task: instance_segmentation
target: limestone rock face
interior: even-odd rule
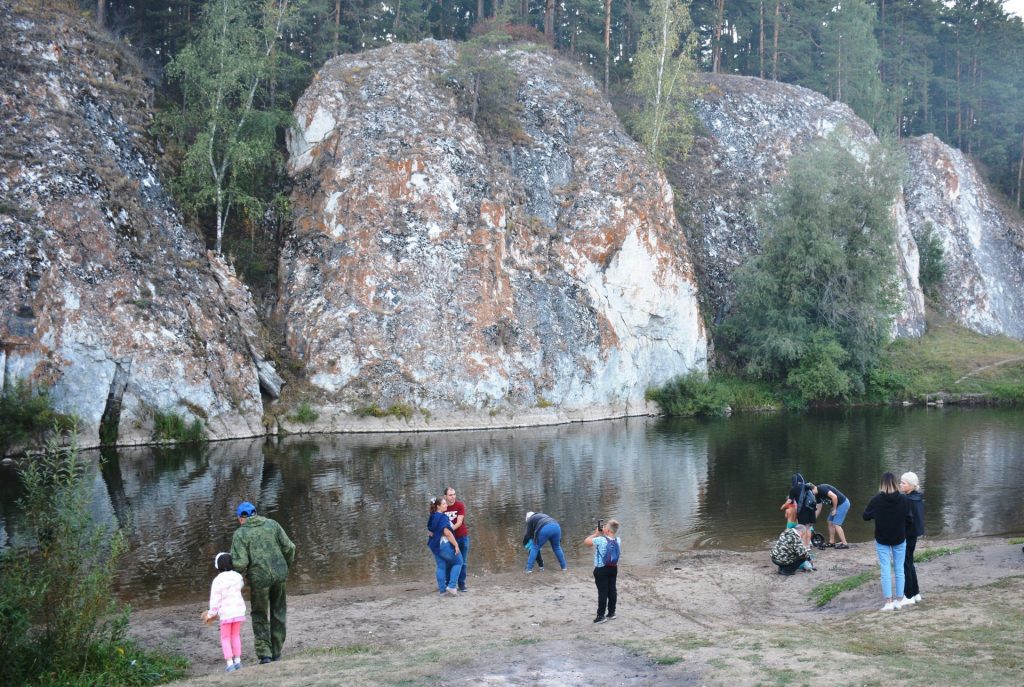
[[[326,64],[296,106],[297,129],[288,141],[297,221],[281,252],[278,316],[285,325],[288,348],[304,361],[308,378],[341,408],[402,403],[439,411],[547,407],[566,409],[609,407],[627,413],[644,407],[644,390],[685,371],[705,369],[706,343],[686,241],[674,219],[672,191],[664,178],[625,132],[589,75],[543,51],[508,50],[502,55],[518,77],[516,135],[489,134],[464,115],[443,75],[455,60],[455,44],[427,41],[336,58]]]
[[[904,146],[910,165],[910,172],[905,194],[910,227],[918,239],[930,225],[932,234],[941,242],[944,252],[945,276],[938,289],[940,303],[944,312],[965,327],[983,334],[1003,334],[1024,340],[1024,226],[1019,217],[998,202],[996,194],[989,191],[979,173],[960,151],[945,144],[932,134],[904,141]]]
[[[0,0],[0,242],[0,380],[7,389],[19,378],[50,386],[58,409],[79,416],[82,445],[96,445],[101,421],[110,432],[117,427],[119,444],[151,441],[154,412],[177,413],[188,422],[201,419],[212,439],[262,434],[262,404],[257,366],[264,362],[249,294],[220,260],[209,258],[200,239],[183,226],[159,180],[151,140],[146,133],[151,92],[127,52],[97,34],[79,17],[58,13],[26,15]]]
[[[838,128],[846,134],[856,155],[878,141],[871,129],[844,104],[832,101],[820,94],[801,87],[750,77],[705,74],[701,77],[705,90],[695,106],[701,128],[686,159],[667,168],[668,176],[678,194],[677,211],[692,251],[704,304],[711,318],[719,322],[728,310],[735,294],[734,271],[759,250],[756,208],[785,176],[789,158]],[[924,302],[918,279],[919,257],[901,200],[893,205],[902,306],[893,327],[897,336],[918,337],[924,330]]]

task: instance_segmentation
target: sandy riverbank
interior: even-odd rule
[[[267,686],[330,685],[668,685],[851,684],[1017,685],[1024,670],[1024,552],[1005,538],[945,541],[921,540],[919,549],[968,547],[919,565],[924,604],[884,615],[878,579],[842,594],[820,609],[807,596],[813,587],[877,568],[872,542],[818,553],[818,571],[787,577],[777,575],[766,554],[699,550],[646,567],[628,565],[628,547],[619,578],[619,608],[616,620],[594,626],[596,598],[590,567],[526,575],[520,571],[470,578],[471,591],[459,598],[439,598],[433,588],[432,567],[425,561],[423,583],[368,586],[289,598],[289,634],[283,661],[268,666],[255,666],[250,628],[243,630],[245,669],[233,674],[223,674],[216,631],[197,620],[205,602],[205,589],[197,587],[195,604],[144,610],[133,614],[131,634],[143,644],[185,654],[192,662],[192,676],[183,684]],[[833,672],[831,681],[820,671],[827,666]]]

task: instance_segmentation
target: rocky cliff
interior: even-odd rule
[[[905,192],[909,223],[916,239],[929,230],[942,244],[944,256],[945,275],[938,289],[940,308],[965,327],[984,334],[1004,334],[1024,340],[1024,226],[1019,213],[1002,205],[995,194],[990,192],[977,170],[963,154],[930,135],[903,142],[910,167]]]
[[[295,108],[298,129],[288,141],[297,218],[281,254],[278,318],[285,324],[288,348],[304,362],[309,380],[342,410],[403,402],[433,412],[464,412],[485,418],[512,409],[630,413],[644,409],[644,390],[683,372],[705,368],[706,341],[686,242],[673,216],[673,194],[666,180],[625,132],[589,75],[542,50],[514,49],[502,53],[517,82],[514,136],[493,135],[460,113],[455,91],[443,82],[456,57],[456,44],[428,41],[336,58],[325,65]]]
[[[760,229],[755,214],[756,206],[769,196],[785,174],[788,160],[817,139],[841,128],[855,153],[878,142],[871,129],[846,106],[802,87],[749,77],[722,75],[701,75],[703,93],[695,104],[700,127],[692,148],[684,159],[668,166],[667,173],[677,193],[677,213],[694,255],[703,304],[710,319],[719,322],[724,316],[734,296],[733,272],[758,250]],[[902,306],[893,327],[897,336],[918,336],[924,332],[924,299],[918,280],[918,250],[906,218],[904,203],[899,199],[892,208],[897,232],[896,250],[899,264]]]
[[[6,390],[20,378],[51,387],[58,409],[78,415],[84,445],[96,445],[101,425],[122,444],[151,441],[154,413],[175,413],[189,422],[199,419],[213,438],[249,436],[263,432],[260,378],[271,395],[280,383],[261,350],[259,326],[245,288],[221,261],[209,258],[200,239],[184,227],[160,182],[148,129],[152,93],[128,52],[75,15],[13,9],[10,2],[0,1],[0,236],[0,381]]]

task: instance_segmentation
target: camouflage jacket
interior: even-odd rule
[[[275,520],[256,515],[252,515],[234,533],[230,552],[235,570],[247,578],[250,586],[262,588],[285,581],[295,557],[295,547],[282,528]]]
[[[782,532],[770,552],[772,562],[777,565],[789,565],[798,561],[805,559],[808,553],[807,549],[803,544],[799,534],[795,528],[788,528]]]

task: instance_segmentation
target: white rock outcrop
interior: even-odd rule
[[[959,150],[947,145],[931,134],[903,141],[910,167],[905,195],[910,226],[916,238],[929,231],[943,246],[945,275],[938,289],[940,305],[944,312],[966,328],[984,334],[1002,334],[1024,340],[1024,223],[1017,212],[1003,204],[995,192],[990,192],[974,165]]]
[[[625,132],[589,75],[544,51],[511,50],[503,55],[518,78],[514,135],[490,135],[461,113],[454,90],[442,83],[455,58],[455,44],[427,41],[337,58],[327,63],[295,108],[299,128],[289,139],[297,221],[282,250],[278,312],[291,351],[304,362],[308,378],[339,408],[402,403],[431,411],[476,413],[489,425],[500,410],[554,407],[565,412],[601,406],[619,414],[646,412],[645,390],[687,371],[705,369],[707,344],[685,241],[674,218],[672,192],[666,180]]]

